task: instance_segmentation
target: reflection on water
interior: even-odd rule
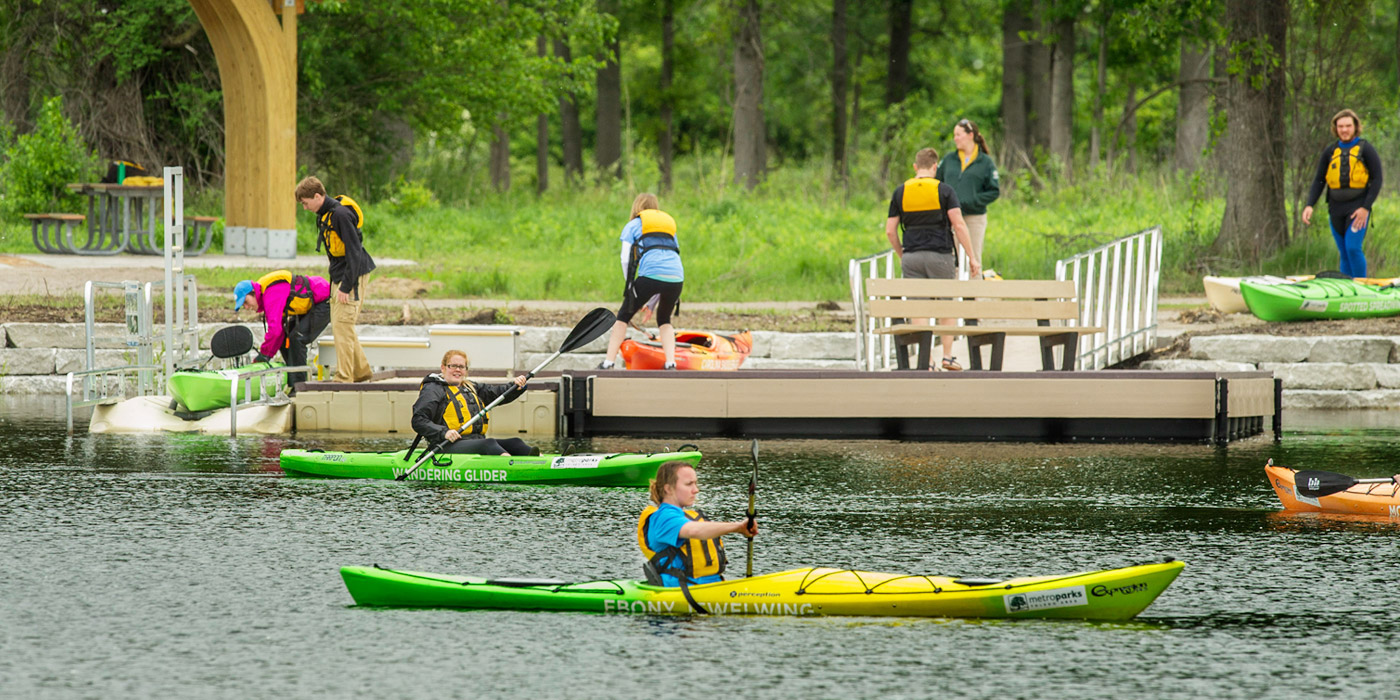
[[[16,566],[0,587],[0,685],[15,697],[342,697],[372,689],[403,697],[616,697],[655,694],[659,658],[671,674],[743,687],[746,697],[927,696],[952,692],[982,697],[1384,696],[1395,684],[1370,666],[1392,656],[1400,635],[1400,588],[1395,585],[1400,523],[1388,518],[1282,513],[1261,472],[1265,460],[1373,477],[1395,474],[1395,428],[1291,430],[1279,444],[1263,438],[1229,445],[1060,445],[762,441],[755,571],[825,565],[898,572],[999,577],[1103,568],[1172,555],[1188,563],[1183,575],[1141,618],[1126,623],[930,620],[615,617],[498,611],[366,610],[353,607],[335,571],[343,564],[376,564],[419,571],[587,579],[637,576],[635,517],[647,500],[643,489],[440,485],[281,478],[276,456],[284,448],[401,450],[405,440],[353,435],[241,436],[64,434],[61,400],[0,398],[0,548]],[[741,517],[751,465],[747,441],[703,440],[701,505],[715,518]],[[537,444],[572,451],[658,451],[686,441],[614,438]],[[738,539],[730,549],[732,568],[742,572],[744,548]],[[1263,658],[1308,659],[1308,663],[1261,664]]]

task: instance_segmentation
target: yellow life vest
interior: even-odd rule
[[[1334,146],[1328,165],[1326,178],[1330,200],[1349,201],[1362,195],[1369,181],[1369,173],[1360,155],[1362,143],[1358,138],[1357,143],[1348,149],[1343,149],[1340,144]]]
[[[643,510],[639,518],[637,529],[638,542],[642,552],[658,573],[671,575],[679,579],[685,578],[691,581],[704,577],[723,573],[727,562],[721,538],[698,540],[681,538],[682,545],[678,547],[669,547],[659,552],[653,551],[648,547],[646,534],[650,518],[660,507],[653,503]],[[700,522],[708,520],[699,509],[683,509],[689,520]]]
[[[924,250],[944,253],[953,252],[953,238],[946,212],[943,207],[939,193],[940,180],[929,177],[915,177],[904,182],[900,206],[901,211],[900,222],[904,230],[903,245],[906,252]]]
[[[460,386],[445,385],[447,402],[445,402],[442,415],[443,423],[450,430],[460,431],[461,427],[477,412],[481,410],[483,404],[473,383],[465,380]],[[475,436],[485,436],[489,422],[489,412],[473,425],[470,432],[462,435],[462,437]],[[426,380],[420,386],[420,390],[426,384]]]
[[[679,254],[679,248],[676,239],[676,224],[672,216],[662,211],[654,209],[646,209],[638,213],[638,217],[641,221],[641,232],[632,248],[627,277],[629,286],[635,278],[643,256],[652,250],[672,250]]]
[[[270,286],[277,283],[287,283],[291,290],[284,309],[284,315],[303,315],[309,312],[314,305],[314,296],[309,280],[303,275],[293,275],[289,270],[277,270],[266,274],[256,281],[264,296]]]
[[[318,218],[318,234],[317,251],[321,250],[322,243],[332,257],[343,257],[345,253],[345,246],[340,234],[332,227],[331,213],[327,212]],[[333,199],[352,210],[356,217],[355,225],[363,237],[364,216],[361,208],[356,201],[346,195],[336,195]]]

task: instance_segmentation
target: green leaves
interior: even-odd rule
[[[0,167],[0,184],[4,195],[0,202],[0,209],[7,218],[17,218],[26,213],[45,213],[76,205],[77,197],[68,193],[64,186],[68,183],[79,182],[94,171],[96,164],[95,156],[79,136],[77,128],[62,115],[62,98],[52,97],[44,102],[34,130],[19,137],[4,149],[5,161]]]

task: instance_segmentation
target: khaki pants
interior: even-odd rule
[[[980,215],[964,215],[964,220],[967,226],[972,247],[972,252],[981,263],[985,266],[985,261],[982,257],[985,234],[987,226],[987,214]]]
[[[358,279],[357,293],[352,293],[350,303],[339,303],[335,296],[340,286],[333,284],[331,303],[331,326],[335,344],[336,362],[334,381],[341,382],[363,382],[371,379],[372,371],[361,347],[356,329],[359,313],[366,294],[369,275],[365,274]]]

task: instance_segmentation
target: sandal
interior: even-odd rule
[[[941,365],[941,369],[944,371],[960,371],[963,369],[961,365],[957,363],[956,358],[951,356],[943,358]]]

